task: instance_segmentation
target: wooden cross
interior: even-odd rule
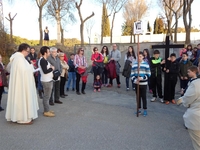
[[[167,63],[167,59],[169,56],[169,49],[172,48],[184,48],[185,45],[183,44],[174,44],[176,45],[170,44],[169,36],[166,36],[166,40],[165,43],[167,44],[163,45],[152,45],[152,49],[161,48],[165,48],[165,59]],[[164,100],[168,100],[168,98],[167,94],[169,89],[168,90],[168,86],[169,82],[168,84],[169,77],[167,73],[165,73],[164,76]]]
[[[170,44],[169,36],[166,36],[165,45],[152,45],[152,49],[166,48],[165,49],[165,58],[166,60],[169,56],[169,49],[172,48],[184,48],[185,45],[183,44]]]

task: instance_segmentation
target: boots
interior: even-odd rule
[[[43,94],[42,90],[39,90],[39,96],[41,100],[43,97],[43,96],[42,92]]]

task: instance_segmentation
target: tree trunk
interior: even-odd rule
[[[84,36],[83,31],[84,27],[84,23],[83,21],[80,25],[80,29],[81,43],[81,47],[83,47],[84,43]]]
[[[191,11],[191,5],[193,1],[192,1],[189,3],[188,1],[184,0],[183,11],[183,20],[185,28],[186,33],[186,37],[185,44],[190,44],[191,40],[190,39],[190,32],[192,20]],[[190,22],[188,24],[187,20],[187,15],[189,19],[188,21]]]
[[[61,24],[60,19],[60,13],[57,9],[56,15],[57,27],[57,42],[58,44],[61,43],[61,37],[60,28]]]
[[[190,28],[188,26],[186,29],[185,27],[186,33],[186,37],[185,44],[190,44]]]
[[[61,39],[60,28],[60,20],[58,18],[57,23],[57,43],[61,43]]]
[[[110,39],[110,44],[112,44],[113,31],[114,23],[114,21],[116,13],[115,11],[113,15],[111,30]]]
[[[175,18],[176,22],[174,32],[174,43],[177,43],[177,35],[178,23],[178,19],[177,14],[175,14]]]
[[[131,30],[130,43],[132,43],[133,35],[133,29]]]
[[[61,36],[61,42],[64,47],[64,31],[61,24],[60,23]]]
[[[13,42],[13,36],[12,23],[13,20],[11,18],[10,23],[10,38],[12,44]]]
[[[42,9],[43,8],[39,7],[39,20],[38,18],[39,24],[39,28],[40,38],[39,45],[42,46],[43,44],[43,37],[42,24]]]
[[[168,31],[167,29],[168,32],[167,33],[171,38],[172,41],[173,39],[171,27],[172,20],[171,19],[166,21],[168,21]]]
[[[101,44],[103,44],[103,24],[102,22],[101,29]]]

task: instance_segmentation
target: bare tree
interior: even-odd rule
[[[46,4],[48,0],[35,0],[39,9],[39,16],[38,20],[39,24],[39,28],[40,38],[39,45],[44,45],[42,44],[43,42],[43,37],[42,22],[42,13],[44,5]]]
[[[12,17],[11,18],[11,13],[8,14],[9,18],[5,17],[10,23],[10,40],[12,44],[13,42],[13,28],[12,30],[13,21],[15,17],[17,14],[17,13]]]
[[[192,20],[191,9],[191,4],[192,4],[194,0],[184,0],[183,5],[183,20],[185,28],[186,33],[186,37],[185,44],[190,44],[190,32]]]
[[[144,17],[149,7],[148,6],[148,5],[145,0],[133,0],[135,1],[130,0],[125,4],[123,12],[123,17],[125,20],[127,24],[127,26],[131,27],[131,32],[130,43],[132,43],[133,27],[135,21],[140,20]],[[134,37],[134,41],[135,43],[135,39]]]
[[[114,22],[116,14],[117,13],[120,11],[127,1],[128,0],[112,0],[112,4],[111,4],[113,12],[112,19],[111,27],[111,31],[110,34],[111,32],[110,36],[111,34],[110,40],[111,45],[112,43],[112,38],[113,34]]]
[[[86,22],[85,26],[86,24],[85,28],[86,26],[86,31],[88,36],[89,44],[91,43],[91,32],[95,22],[93,19],[91,19],[87,21]]]
[[[172,25],[172,29],[174,25],[175,26],[174,33],[175,33],[174,37],[174,41],[176,44],[177,40],[177,32],[178,24],[178,20],[182,15],[183,4],[183,0],[175,0],[177,1],[171,0],[162,0],[163,4],[164,8],[165,6],[165,11],[171,12],[172,11],[173,13],[172,18],[174,15],[175,19],[175,22],[173,26]],[[167,33],[171,33],[171,22],[168,27],[168,31],[170,31]],[[168,9],[170,10],[167,10]]]
[[[73,11],[74,7],[74,1],[72,0],[49,0],[48,4],[47,5],[47,15],[51,17],[56,20],[57,26],[57,43],[61,44],[61,37],[62,39],[62,44],[64,40],[63,37],[64,39],[64,29],[62,28],[61,21],[64,23],[65,21],[66,23],[68,19],[69,20],[73,22],[75,22],[75,18],[72,11]],[[62,37],[61,35],[62,33]]]
[[[81,42],[81,46],[85,45],[84,44],[84,23],[89,19],[94,16],[94,12],[92,12],[92,14],[87,17],[84,19],[83,19],[81,11],[81,7],[83,0],[80,0],[80,1],[79,5],[76,1],[75,4],[78,11],[79,17],[81,22],[80,26],[80,30]]]
[[[166,17],[161,16],[162,18],[166,18],[167,20],[167,34],[170,35],[171,39],[173,39],[172,35],[171,24],[172,26],[172,21],[174,14],[172,10],[168,8],[174,8],[174,3],[175,5],[174,0],[159,0],[159,4],[164,12],[165,16]],[[166,4],[167,2],[168,6]]]

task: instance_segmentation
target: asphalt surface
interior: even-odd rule
[[[103,87],[101,91],[94,93],[92,89],[92,81],[94,75],[90,74],[86,89],[86,94],[78,95],[70,89],[70,91],[66,92],[69,95],[65,98],[59,100],[63,101],[63,104],[57,104],[49,107],[55,111],[56,117],[49,118],[42,115],[43,109],[42,100],[38,98],[40,107],[38,112],[39,116],[32,125],[20,125],[15,123],[7,122],[5,119],[5,111],[0,112],[0,116],[1,120],[0,125],[0,150],[192,150],[193,148],[188,132],[183,125],[184,123],[182,117],[186,109],[182,106],[177,106],[173,104],[166,105],[158,101],[154,102],[149,102],[152,96],[148,92],[148,116],[145,117],[141,115],[138,118],[134,113],[136,110],[136,98],[134,90],[126,91],[124,77],[121,77],[121,88],[116,88],[116,84],[115,80],[112,88]],[[7,94],[4,94],[2,100],[2,107],[6,109]],[[177,97],[179,96],[178,92],[179,88],[177,88]]]

